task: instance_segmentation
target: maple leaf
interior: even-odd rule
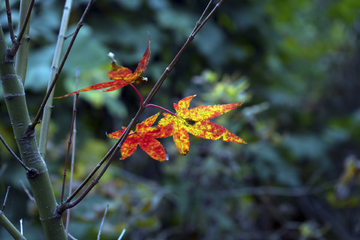
[[[156,160],[163,161],[167,160],[167,156],[166,151],[159,141],[154,138],[163,138],[168,137],[172,135],[172,125],[164,126],[151,126],[156,120],[160,112],[148,118],[141,123],[137,124],[135,131],[131,131],[129,135],[124,142],[121,148],[121,160],[125,159],[130,156],[134,153],[138,145],[145,151],[148,155]],[[126,127],[122,127],[123,130],[121,130],[108,134],[108,137],[111,138],[119,139],[124,131],[125,131]]]
[[[190,102],[195,95],[180,100],[177,105],[174,102],[174,108],[176,111],[176,115],[172,115],[164,112],[164,117],[159,122],[158,126],[165,127],[171,125],[173,126],[173,139],[177,148],[182,155],[186,155],[188,153],[190,145],[188,133],[201,138],[215,140],[222,140],[228,142],[234,142],[246,144],[244,140],[229,131],[220,125],[210,122],[209,120],[240,106],[243,103],[238,103],[217,105],[201,106],[190,109],[189,110]]]
[[[123,66],[119,66],[114,62],[112,62],[111,70],[108,74],[108,77],[113,81],[95,84],[90,86],[68,94],[58,97],[53,98],[56,99],[64,98],[77,93],[108,88],[105,92],[108,92],[116,90],[133,83],[140,84],[147,81],[147,78],[141,76],[145,71],[147,67],[149,61],[150,55],[150,36],[149,34],[148,46],[139,63],[134,73],[129,69]]]

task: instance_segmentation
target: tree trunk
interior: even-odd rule
[[[1,25],[0,28],[0,78],[4,95],[5,101],[9,115],[17,145],[20,153],[20,157],[27,166],[32,169],[36,169],[35,174],[26,174],[31,187],[34,197],[36,201],[44,231],[47,239],[54,239],[65,240],[66,238],[64,227],[62,221],[61,216],[56,213],[56,201],[45,162],[41,156],[37,144],[34,131],[27,131],[28,127],[31,123],[28,111],[23,83],[16,73],[14,66],[14,60],[7,56],[7,48]]]

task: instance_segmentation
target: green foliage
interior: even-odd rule
[[[194,106],[246,101],[241,110],[218,117],[217,122],[249,143],[245,146],[207,140],[190,139],[192,151],[185,157],[179,155],[170,140],[164,143],[170,158],[170,162],[158,163],[139,151],[124,161],[116,161],[86,201],[73,210],[70,231],[78,239],[95,239],[104,209],[110,204],[101,239],[115,239],[126,228],[126,239],[246,239],[270,239],[313,238],[340,239],[337,224],[356,237],[360,236],[349,222],[355,222],[359,209],[359,181],[355,178],[349,184],[350,193],[346,199],[338,199],[335,186],[342,172],[344,160],[348,154],[358,154],[360,118],[358,100],[359,90],[356,64],[359,60],[358,25],[360,8],[358,0],[304,1],[275,0],[267,1],[249,1],[225,0],[220,9],[199,34],[176,66],[153,103],[172,109],[171,103],[196,93],[198,97],[194,101]],[[54,94],[58,96],[75,90],[75,69],[79,66],[81,70],[78,88],[105,81],[111,65],[106,53],[114,51],[117,61],[134,70],[146,46],[147,31],[151,34],[151,56],[148,68],[144,75],[150,80],[138,89],[143,95],[147,94],[187,37],[207,1],[121,1],[97,1],[76,42]],[[112,144],[105,134],[118,129],[129,122],[138,108],[139,100],[131,88],[111,93],[91,92],[80,94],[78,109],[78,134],[75,181],[76,185],[95,166]],[[36,6],[38,12],[32,19],[30,59],[26,81],[27,99],[33,116],[46,88],[62,5],[54,1],[40,1]],[[55,189],[59,195],[73,99],[55,100],[48,156]],[[17,199],[11,206],[11,199],[26,198],[14,177],[20,175],[18,166],[0,143],[0,164],[8,163],[7,172],[0,176],[1,195],[8,184],[16,187],[6,209],[16,217],[22,217],[32,224],[24,229],[32,237],[39,232],[40,224],[38,218],[27,208],[28,214],[20,216],[16,211]],[[0,98],[0,133],[14,150],[15,148],[3,98]],[[83,9],[83,0],[75,3],[69,34],[71,34]],[[254,190],[273,186],[286,188],[285,195],[270,191],[259,194]],[[315,202],[320,202],[335,221],[328,223],[322,216]],[[307,196],[290,196],[293,189],[311,187]],[[141,121],[157,111],[147,109]],[[5,12],[2,8],[1,25],[6,26]],[[0,239],[8,237],[1,228]]]

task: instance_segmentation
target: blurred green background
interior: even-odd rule
[[[191,138],[190,153],[186,156],[180,155],[170,138],[160,140],[169,152],[170,161],[162,163],[155,161],[139,149],[129,158],[123,161],[115,161],[92,193],[71,212],[70,233],[78,239],[95,239],[107,203],[109,208],[100,239],[117,239],[122,230],[126,229],[125,239],[208,239],[360,239],[359,151],[360,131],[359,85],[360,67],[360,0],[266,0],[225,0],[221,6],[192,42],[152,102],[174,111],[172,104],[189,95],[197,94],[190,107],[246,101],[241,107],[213,120],[247,141],[247,145]],[[150,81],[138,87],[139,91],[145,97],[187,38],[208,1],[176,0],[98,0],[92,7],[61,75],[55,93],[56,97],[75,90],[75,68],[80,67],[79,88],[106,81],[111,62],[107,57],[108,52],[113,52],[119,63],[134,70],[147,46],[147,33],[151,34],[151,59],[145,75]],[[75,186],[85,177],[105,154],[115,141],[106,138],[106,134],[126,126],[137,111],[139,100],[133,89],[126,87],[119,91],[108,93],[97,91],[80,94],[78,105],[75,180]],[[30,114],[34,117],[45,93],[58,32],[64,1],[47,0],[36,2],[31,25],[31,45],[27,77],[25,85]],[[7,186],[11,186],[5,212],[18,228],[20,218],[24,219],[24,232],[28,239],[44,239],[35,204],[29,200],[18,181],[27,182],[23,169],[15,162],[7,151],[0,144],[0,201],[3,200]],[[73,98],[55,100],[46,159],[58,199],[71,121]],[[0,133],[13,149],[17,151],[5,105],[1,95],[0,102]],[[74,2],[68,34],[72,33],[88,1],[82,0]],[[8,36],[6,13],[2,2],[0,22]],[[13,22],[17,25],[18,1],[12,1]],[[141,117],[140,121],[157,112],[157,109],[147,109]],[[0,227],[0,239],[10,239],[9,235]]]

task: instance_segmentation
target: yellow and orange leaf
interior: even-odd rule
[[[188,133],[201,138],[215,140],[220,140],[228,142],[234,142],[246,144],[244,140],[229,131],[220,125],[211,122],[208,120],[227,112],[240,106],[242,103],[202,106],[189,109],[190,102],[195,95],[184,98],[177,103],[179,104],[174,104],[174,108],[176,111],[176,116],[166,113],[162,114],[165,116],[159,122],[158,126],[165,127],[171,125],[173,126],[173,139],[177,148],[181,154],[185,155],[188,153],[190,144]]]
[[[150,55],[150,36],[149,34],[148,46],[139,63],[134,73],[129,69],[123,66],[119,66],[114,62],[112,63],[111,70],[108,74],[109,79],[112,81],[95,84],[90,86],[68,94],[58,97],[53,98],[56,99],[64,98],[77,93],[108,88],[105,92],[108,92],[116,90],[133,83],[140,84],[148,79],[141,76],[145,71],[147,67],[149,61]]]
[[[171,125],[165,126],[151,126],[156,120],[160,112],[148,118],[141,123],[137,124],[135,131],[131,131],[129,135],[126,139],[121,148],[121,160],[125,159],[130,156],[134,153],[138,145],[145,151],[148,155],[156,160],[163,161],[167,160],[167,156],[166,151],[159,141],[154,138],[163,138],[171,136],[173,131]],[[124,126],[122,131],[121,130],[108,134],[108,137],[117,139],[121,137],[126,128]]]

